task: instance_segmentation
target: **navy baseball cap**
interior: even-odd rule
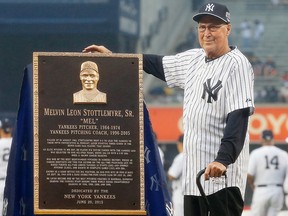
[[[194,21],[199,22],[201,17],[204,15],[210,15],[216,17],[220,19],[226,23],[230,23],[230,13],[227,7],[224,5],[218,3],[214,3],[212,2],[210,3],[206,3],[205,5],[201,6],[197,14],[194,15],[193,18]]]
[[[183,143],[184,134],[182,134],[179,136],[177,141]]]
[[[262,137],[263,139],[268,141],[273,139],[273,132],[270,130],[264,130],[262,133]]]

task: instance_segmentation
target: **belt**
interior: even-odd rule
[[[271,184],[265,185],[267,184],[263,184],[261,185],[257,185],[257,187],[263,187],[274,186],[281,187],[284,185],[280,184]]]

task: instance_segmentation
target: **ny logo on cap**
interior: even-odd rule
[[[212,4],[207,4],[205,10],[206,11],[213,11],[214,10],[214,6],[216,5]]]

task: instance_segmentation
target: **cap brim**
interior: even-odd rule
[[[214,14],[202,12],[203,13],[200,13],[196,14],[192,17],[194,21],[199,22],[201,17],[205,15],[209,15],[217,18],[225,22],[226,23],[230,23],[226,21],[228,20],[225,20],[221,17]]]

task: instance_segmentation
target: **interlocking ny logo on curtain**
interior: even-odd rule
[[[214,86],[211,87],[211,78],[209,79],[204,83],[203,84],[203,90],[202,99],[206,100],[205,99],[206,95],[207,92],[208,96],[207,103],[212,103],[212,98],[215,101],[217,101],[218,98],[217,95],[219,91],[222,87],[222,83],[219,79],[217,82]]]

